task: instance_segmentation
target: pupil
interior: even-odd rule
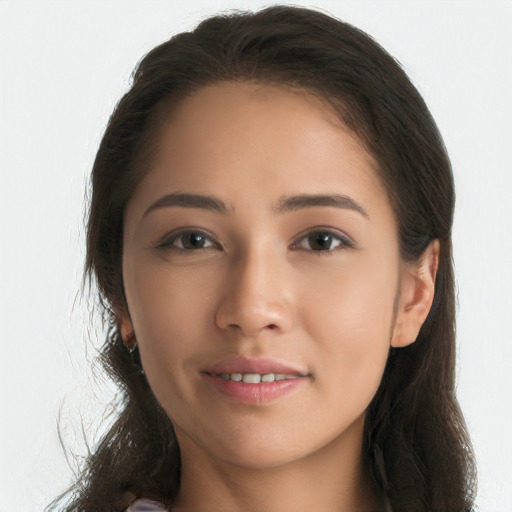
[[[330,235],[325,233],[320,233],[313,236],[312,239],[311,247],[314,249],[318,249],[322,250],[329,249],[331,244],[332,239]]]
[[[205,243],[205,239],[203,235],[197,234],[191,234],[187,237],[187,241],[186,245],[189,247],[194,248],[199,248],[203,247]]]

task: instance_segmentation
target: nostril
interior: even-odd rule
[[[240,325],[236,323],[231,323],[226,325],[227,328],[239,330],[243,330],[241,326],[242,325]],[[264,326],[262,330],[268,329],[271,330],[277,330],[279,329],[277,325],[275,324],[269,324],[265,326]]]

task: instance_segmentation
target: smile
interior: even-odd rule
[[[238,404],[251,405],[261,405],[272,402],[287,395],[299,387],[300,388],[310,381],[310,375],[296,374],[286,374],[270,372],[261,374],[252,372],[243,373],[239,372],[225,373],[216,373],[202,372],[203,377],[209,386],[222,396]]]
[[[249,384],[271,383],[271,382],[294,379],[305,376],[303,375],[290,375],[278,373],[268,373],[264,374],[254,373],[230,373],[232,374],[222,373],[214,376],[226,381],[243,382]]]

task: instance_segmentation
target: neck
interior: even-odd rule
[[[243,467],[214,459],[177,431],[182,457],[182,468],[180,489],[173,512],[309,512],[316,510],[339,512],[374,512],[379,510],[379,499],[362,462],[362,420],[351,427],[352,431],[324,446],[319,450],[301,459],[274,467],[264,468]]]

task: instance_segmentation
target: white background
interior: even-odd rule
[[[86,452],[81,425],[93,443],[106,406],[112,397],[107,384],[88,369],[102,336],[90,314],[89,297],[79,295],[84,252],[83,220],[85,183],[106,121],[117,100],[127,88],[132,69],[142,55],[174,33],[192,28],[201,18],[225,8],[260,8],[270,2],[231,0],[171,2],[141,1],[0,1],[0,170],[1,174],[0,357],[0,512],[38,512],[69,483],[72,475],[58,440],[57,423],[59,413],[64,444],[78,455]],[[479,465],[480,488],[478,502],[482,511],[512,511],[512,416],[511,412],[512,372],[512,214],[511,210],[512,82],[512,4],[511,0],[451,1],[337,1],[317,0],[312,3],[296,0],[296,4],[317,6],[369,32],[400,60],[425,97],[445,139],[454,167],[458,198],[454,236],[456,268],[459,291],[458,326],[459,358],[458,369],[459,397],[469,425]]]

